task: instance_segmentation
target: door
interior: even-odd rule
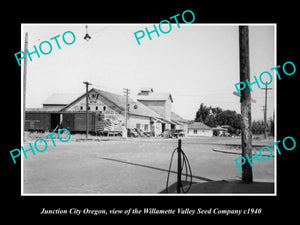
[[[58,113],[52,113],[50,117],[50,123],[51,127],[50,128],[52,131],[59,125],[60,121],[60,114]]]
[[[162,123],[162,134],[165,130],[165,123]]]
[[[70,131],[74,131],[74,114],[72,113],[64,113],[63,116],[62,124],[62,128],[65,128],[69,130]]]

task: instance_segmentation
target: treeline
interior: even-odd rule
[[[255,134],[264,134],[264,122],[263,120],[259,120],[257,121],[253,121],[252,124],[252,133]],[[274,122],[273,118],[269,118],[271,119],[267,122],[267,133],[273,136],[274,136]]]
[[[225,125],[229,125],[228,132],[232,134],[238,134],[240,133],[241,125],[241,115],[236,112],[232,110],[227,110],[223,111],[220,107],[210,107],[212,106],[207,107],[202,102],[196,114],[195,121],[197,122],[201,122],[207,125],[207,126],[214,127]]]
[[[236,134],[236,135],[240,134],[241,126],[241,114],[237,113],[236,111],[230,110],[224,110],[224,111],[219,107],[217,107],[205,106],[202,102],[199,108],[196,113],[195,120],[197,122],[201,122],[211,127],[216,127],[225,125],[229,125],[228,132],[231,134]],[[263,134],[264,132],[264,125],[263,121],[259,120],[260,121],[253,121],[252,124],[252,133],[255,134]],[[268,133],[272,135],[274,135],[274,121],[271,119],[268,125]]]

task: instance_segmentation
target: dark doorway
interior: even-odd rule
[[[162,132],[166,131],[165,130],[165,123],[162,123]]]
[[[60,119],[60,114],[58,113],[53,114],[55,113],[51,114],[51,119],[50,117],[51,121],[51,128],[49,129],[53,130],[59,125]]]

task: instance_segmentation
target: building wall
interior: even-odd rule
[[[147,106],[157,113],[165,118],[166,120],[171,121],[171,108],[172,104],[170,99],[169,97],[167,101],[155,100],[137,100]],[[166,125],[165,123],[165,129],[171,129],[171,125],[167,123]]]
[[[167,101],[155,100],[137,100],[147,106],[157,113],[161,115],[166,119],[170,121],[171,119],[171,108],[172,104],[170,99],[169,97]]]
[[[143,131],[150,132],[150,118],[140,116],[136,115],[129,115],[128,122],[127,121],[127,126],[129,129],[138,128],[142,130]]]
[[[104,123],[104,131],[122,131],[123,128],[125,123],[125,118],[121,110],[112,103],[101,96],[97,93],[95,92],[91,92],[90,91],[88,100],[89,106],[89,111],[96,112],[100,112],[105,116],[103,117]],[[86,110],[86,99],[84,96],[83,98],[76,102],[68,108],[67,107],[66,111],[72,111],[85,112]]]
[[[175,129],[178,130],[183,130],[185,133],[186,135],[188,132],[188,124],[181,123],[183,124],[177,125],[176,124]]]
[[[171,120],[171,111],[172,103],[170,99],[169,97],[165,103],[165,119],[169,120],[170,122]]]
[[[114,105],[114,104],[107,100],[97,93],[95,92],[91,92],[90,91],[88,100],[90,111],[99,111],[103,113],[104,113],[107,111],[112,110],[117,111],[120,115],[121,111],[121,110]],[[80,100],[76,102],[71,106],[66,110],[68,111],[86,111],[86,99],[85,97]]]
[[[105,131],[121,131],[125,125],[125,116],[123,111],[122,111],[112,103],[108,101],[97,93],[90,92],[89,103],[90,111],[97,111],[101,112],[104,116],[105,124]],[[150,118],[148,117],[136,115],[128,115],[127,128],[131,129],[135,128],[139,128],[143,131],[149,132],[151,131],[150,122]],[[66,110],[68,111],[86,111],[86,98],[84,97],[79,101],[75,103]]]
[[[208,137],[212,137],[213,135],[213,130],[209,130],[193,129],[188,129],[188,131],[187,136],[190,137],[202,137],[200,136]]]
[[[64,107],[65,106],[67,105],[51,105],[43,104],[43,109],[45,109],[49,111],[58,111]]]
[[[148,101],[144,100],[137,100],[147,106],[157,113],[163,116],[165,116],[165,101],[152,101],[146,100]]]

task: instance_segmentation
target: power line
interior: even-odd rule
[[[100,29],[93,33],[90,34],[94,36],[96,36],[94,35],[105,30],[109,28],[111,28],[111,26],[105,26],[105,27]]]
[[[233,100],[233,97],[229,96],[222,96],[221,94],[217,96],[215,95],[216,96],[212,96],[197,94],[198,95],[194,94],[171,94],[174,96],[185,97],[183,96],[190,97],[195,97],[210,98],[232,98]],[[254,98],[266,98],[263,96],[257,96]],[[269,98],[273,98],[275,96],[268,96]]]
[[[213,99],[214,102],[230,103],[234,103],[238,102],[231,96],[224,96],[225,92],[224,93],[224,94],[221,93],[217,95],[210,95],[192,94],[184,94],[178,93],[180,94],[175,93],[171,93],[173,97],[178,98],[184,97],[193,98],[196,100],[196,98],[207,99]],[[121,94],[121,88],[118,88],[106,86],[95,84],[93,84],[94,87],[111,92],[113,92]],[[255,95],[254,99],[265,99],[265,96],[257,96]],[[273,95],[268,95],[267,98],[270,99],[274,99],[275,96]],[[259,92],[254,93],[257,94],[259,94]]]

